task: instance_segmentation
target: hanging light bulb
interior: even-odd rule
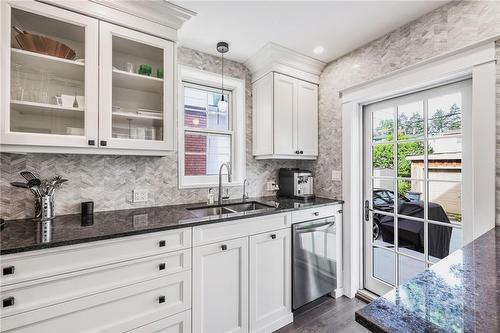
[[[224,94],[224,80],[223,82],[224,74],[223,70],[224,58],[224,53],[228,52],[229,48],[228,43],[224,42],[218,42],[217,45],[217,51],[222,54],[221,55],[222,59],[221,64],[221,91],[222,97],[220,101],[218,103],[218,108],[219,112],[227,112],[228,110],[228,103],[225,99]]]

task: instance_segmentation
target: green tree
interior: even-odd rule
[[[411,161],[407,160],[407,157],[412,156],[424,155],[424,146],[422,142],[404,142],[398,144],[397,161],[398,166],[397,175],[400,177],[411,177]],[[375,146],[373,152],[373,167],[380,169],[394,169],[394,144],[380,144]],[[399,193],[404,194],[408,192],[411,188],[411,183],[404,181],[398,181],[398,189]],[[409,138],[406,136],[400,136],[399,140],[405,140]],[[393,135],[389,135],[388,138],[389,141],[393,140]]]

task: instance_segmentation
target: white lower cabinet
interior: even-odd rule
[[[190,310],[165,318],[129,331],[126,333],[153,333],[151,332],[160,333],[191,333],[191,312]]]
[[[250,236],[249,247],[250,251],[249,270],[250,277],[249,312],[250,332],[270,332],[292,321],[291,306],[291,229],[281,230]]]
[[[229,240],[218,240],[214,243],[193,248],[193,299],[192,312],[194,333],[257,332],[271,332],[293,321],[291,309],[291,231],[289,227],[269,231],[262,227],[247,230],[261,233],[255,234],[250,233],[243,237],[234,227],[233,222],[227,222],[228,231],[220,230]],[[205,226],[193,229],[193,235],[198,235]],[[258,219],[263,221],[274,218],[270,216]],[[289,215],[281,217],[289,221]],[[219,224],[217,228],[222,228],[224,224]],[[231,235],[238,237],[231,239]]]
[[[201,246],[193,249],[193,305],[192,309],[193,321],[193,332],[202,333],[248,332],[248,236],[227,241]]]

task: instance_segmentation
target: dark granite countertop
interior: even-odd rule
[[[500,332],[500,227],[496,227],[461,249],[454,252],[425,271],[387,294],[375,300],[355,314],[356,321],[373,332]]]
[[[186,209],[199,206],[205,206],[205,203],[200,203],[155,207],[99,212],[94,213],[93,224],[87,226],[79,214],[58,216],[48,223],[30,219],[5,221],[1,228],[0,255],[3,255],[34,250],[75,244],[140,234],[226,221],[250,217],[260,216],[319,206],[329,205],[343,202],[338,200],[319,198],[306,202],[290,199],[271,197],[259,197],[246,200],[265,203],[273,206],[273,208],[262,209],[254,212],[246,212],[216,215],[205,217],[196,217],[193,213]],[[242,200],[228,200],[227,203],[239,202]]]

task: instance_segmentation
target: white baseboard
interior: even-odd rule
[[[255,331],[252,332],[257,333],[266,333],[273,332],[293,322],[293,313],[290,313],[285,316],[281,317],[275,321],[266,326],[259,329]]]
[[[336,289],[330,293],[330,295],[331,297],[336,299],[344,295],[344,289],[342,288],[338,288]]]

